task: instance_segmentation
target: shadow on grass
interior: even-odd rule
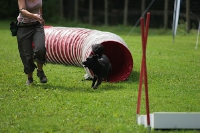
[[[62,90],[72,92],[77,92],[94,93],[100,93],[104,91],[113,90],[119,90],[124,88],[123,85],[120,85],[116,83],[108,83],[103,81],[101,85],[96,89],[91,88],[92,81],[89,80],[85,81],[87,80],[81,82],[88,82],[89,84],[89,85],[85,87],[85,85],[81,87],[79,86],[75,86],[74,84],[74,87],[70,86],[60,85],[56,85],[49,83],[44,84],[38,83],[34,83],[31,85],[27,87],[38,89],[53,90]]]
[[[140,72],[134,71],[132,71],[132,72],[128,78],[128,79],[123,82],[132,83],[138,83],[139,82]]]
[[[126,89],[126,87],[124,87],[124,83],[127,84],[131,84],[136,83],[136,85],[139,81],[139,79],[140,73],[136,71],[133,71],[130,75],[128,79],[124,81],[120,82],[110,83],[103,81],[99,87],[95,91],[92,87],[91,89],[92,80],[82,80],[81,78],[79,83],[73,83],[69,85],[70,84],[62,83],[56,83],[50,82],[43,84],[39,82],[34,80],[34,83],[29,86],[27,86],[23,89],[30,88],[38,89],[51,90],[62,90],[72,92],[77,92],[94,93],[100,93],[105,91],[114,90],[119,90]],[[22,87],[21,85],[20,87]]]

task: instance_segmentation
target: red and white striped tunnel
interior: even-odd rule
[[[112,65],[112,72],[109,74],[110,82],[117,82],[126,80],[130,75],[132,71],[133,65],[133,59],[131,54],[125,42],[118,35],[108,32],[103,32],[101,31],[82,28],[57,27],[46,26],[45,29],[45,39],[47,54],[47,61],[51,63],[79,66],[83,67],[82,62],[86,60],[86,58],[92,54],[92,50],[91,45],[101,43],[104,47],[105,51],[104,53],[109,59]],[[85,69],[87,74],[92,78],[93,76],[91,72],[86,68],[83,69]]]

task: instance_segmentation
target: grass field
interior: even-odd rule
[[[10,35],[9,26],[9,21],[0,22],[0,113],[0,132],[5,133],[16,132],[29,133],[46,132],[87,133],[144,133],[148,131],[142,126],[137,125],[136,120],[136,111],[138,88],[140,69],[142,51],[141,46],[140,27],[135,29],[132,34],[128,35],[131,27],[118,26],[114,27],[86,27],[100,30],[113,32],[122,37],[126,42],[133,56],[134,64],[132,73],[127,81],[116,83],[102,83],[100,87],[95,91],[90,88],[91,81],[81,81],[85,73],[84,69],[80,67],[51,64],[48,63],[44,68],[48,79],[48,84],[41,84],[36,76],[36,72],[34,72],[34,84],[30,86],[25,86],[26,77],[23,71],[23,67],[19,56],[16,39]],[[180,28],[174,44],[172,42],[171,30],[167,31],[160,29],[149,29],[149,34],[147,48],[147,61],[150,107],[150,112],[200,112],[200,48],[195,49],[196,36],[197,32],[193,30],[190,34],[185,34]],[[152,130],[153,133],[199,133],[199,130]],[[141,110],[141,114],[145,114],[144,91],[143,96]]]

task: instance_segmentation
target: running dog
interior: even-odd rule
[[[98,87],[105,78],[109,83],[109,79],[108,75],[111,71],[112,67],[110,62],[107,56],[103,54],[100,56],[96,54],[97,55],[94,55],[90,56],[86,59],[87,60],[82,62],[83,66],[86,67],[93,72],[94,76],[93,81],[91,86],[93,89],[97,89]],[[97,84],[96,82],[97,80]]]

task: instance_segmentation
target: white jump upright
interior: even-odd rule
[[[198,30],[197,37],[195,50],[196,48],[197,50],[199,37],[200,27],[200,20],[199,22]]]
[[[150,113],[151,125],[150,123],[151,128],[156,129],[200,129],[200,112],[155,112],[151,114]],[[146,128],[148,125],[145,120],[146,120],[146,115],[140,115],[138,118],[138,124],[140,125],[144,125]]]

